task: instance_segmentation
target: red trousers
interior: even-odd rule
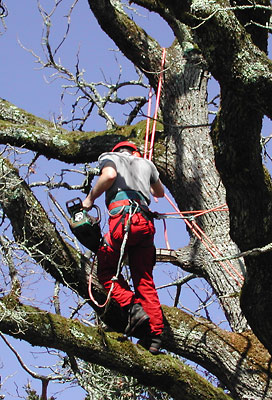
[[[114,282],[114,287],[112,293],[112,297],[123,307],[137,303],[141,303],[143,308],[150,318],[150,325],[151,333],[157,335],[161,334],[163,330],[163,318],[160,303],[154,283],[153,278],[153,268],[155,264],[155,256],[154,237],[155,229],[152,221],[146,220],[141,213],[137,213],[132,216],[125,252],[128,256],[128,261],[135,293],[130,288],[124,277],[120,274],[117,281]],[[119,221],[122,216],[109,217],[109,232],[105,235],[106,243],[100,247],[97,254],[98,260],[98,267],[97,272],[99,280],[108,292],[112,284],[111,278],[116,274],[120,253],[120,249],[124,235],[124,225],[127,221],[128,215],[127,214],[124,223]]]

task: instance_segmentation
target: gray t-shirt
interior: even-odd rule
[[[110,189],[106,193],[106,204],[108,204],[112,198],[119,190],[134,190],[140,192],[145,198],[148,204],[150,204],[150,184],[153,184],[157,182],[159,178],[159,174],[154,164],[149,160],[139,157],[134,156],[127,152],[109,152],[101,154],[98,160],[100,169],[102,169],[109,160],[114,163],[117,173],[116,179]]]

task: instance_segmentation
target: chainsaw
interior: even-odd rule
[[[101,216],[101,212],[99,207],[94,204],[92,208],[96,209],[97,213],[96,217],[89,215],[87,211],[83,209],[81,199],[77,198],[70,200],[66,202],[66,206],[71,218],[68,217],[60,205],[49,191],[49,196],[52,201],[55,205],[59,211],[68,223],[71,230],[78,240],[82,244],[96,254],[102,237],[100,226]]]
[[[92,209],[95,209],[97,213],[96,217],[89,215],[87,211],[83,209],[81,198],[77,197],[66,202],[67,210],[70,216],[69,225],[71,230],[81,244],[95,253],[97,252],[102,236],[100,226],[101,216],[101,212],[99,206],[93,205]]]

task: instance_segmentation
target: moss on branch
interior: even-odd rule
[[[26,112],[3,100],[0,103],[0,143],[12,145],[16,147],[22,147],[36,152],[49,158],[53,158],[70,163],[92,162],[97,160],[98,156],[105,151],[111,149],[119,140],[133,140],[141,149],[143,147],[146,123],[145,121],[141,121],[135,125],[127,126],[121,126],[115,129],[104,131],[89,131],[91,132],[70,131],[57,127],[48,121],[44,120]],[[157,129],[161,129],[159,125]]]
[[[8,296],[1,299],[0,305],[2,316],[0,326],[2,332],[27,341],[33,345],[44,346],[45,341],[47,346],[69,353],[86,361],[98,364],[118,371],[136,377],[141,384],[155,386],[159,389],[167,392],[176,399],[183,397],[189,400],[226,400],[231,399],[222,390],[214,387],[189,367],[168,355],[153,356],[142,348],[133,344],[118,333],[106,333],[95,327],[88,327],[76,320],[67,319],[59,315],[52,314],[34,307],[24,305]]]

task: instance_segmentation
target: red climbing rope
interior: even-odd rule
[[[92,280],[94,264],[95,264],[96,255],[95,254],[92,264],[91,271],[89,276],[88,289],[89,296],[91,300],[97,307],[102,308],[106,306],[109,302],[113,288],[113,283],[111,286],[110,290],[107,295],[107,297],[104,303],[103,304],[99,304],[95,299],[92,293]],[[106,311],[105,309],[104,314]]]
[[[147,158],[148,145],[149,137],[150,119],[151,115],[152,94],[152,88],[150,87],[148,98],[148,103],[147,120],[146,129],[145,140],[144,157],[145,158]]]
[[[149,154],[149,158],[147,159],[151,160],[152,159],[154,144],[155,135],[157,118],[158,111],[160,99],[162,85],[163,71],[164,66],[165,62],[166,54],[166,50],[164,47],[162,53],[161,70],[159,78],[157,93],[155,109],[154,118],[152,129],[151,137]]]
[[[166,50],[164,47],[162,50],[161,69],[159,77],[158,85],[157,89],[156,100],[155,109],[154,113],[152,129],[150,143],[148,159],[150,160],[152,159],[154,144],[155,135],[158,111],[162,86],[163,72],[165,62],[166,54]],[[146,134],[145,139],[145,149],[144,158],[147,158],[147,152],[149,137],[150,116],[151,110],[151,91],[149,91],[148,113],[147,118]]]

